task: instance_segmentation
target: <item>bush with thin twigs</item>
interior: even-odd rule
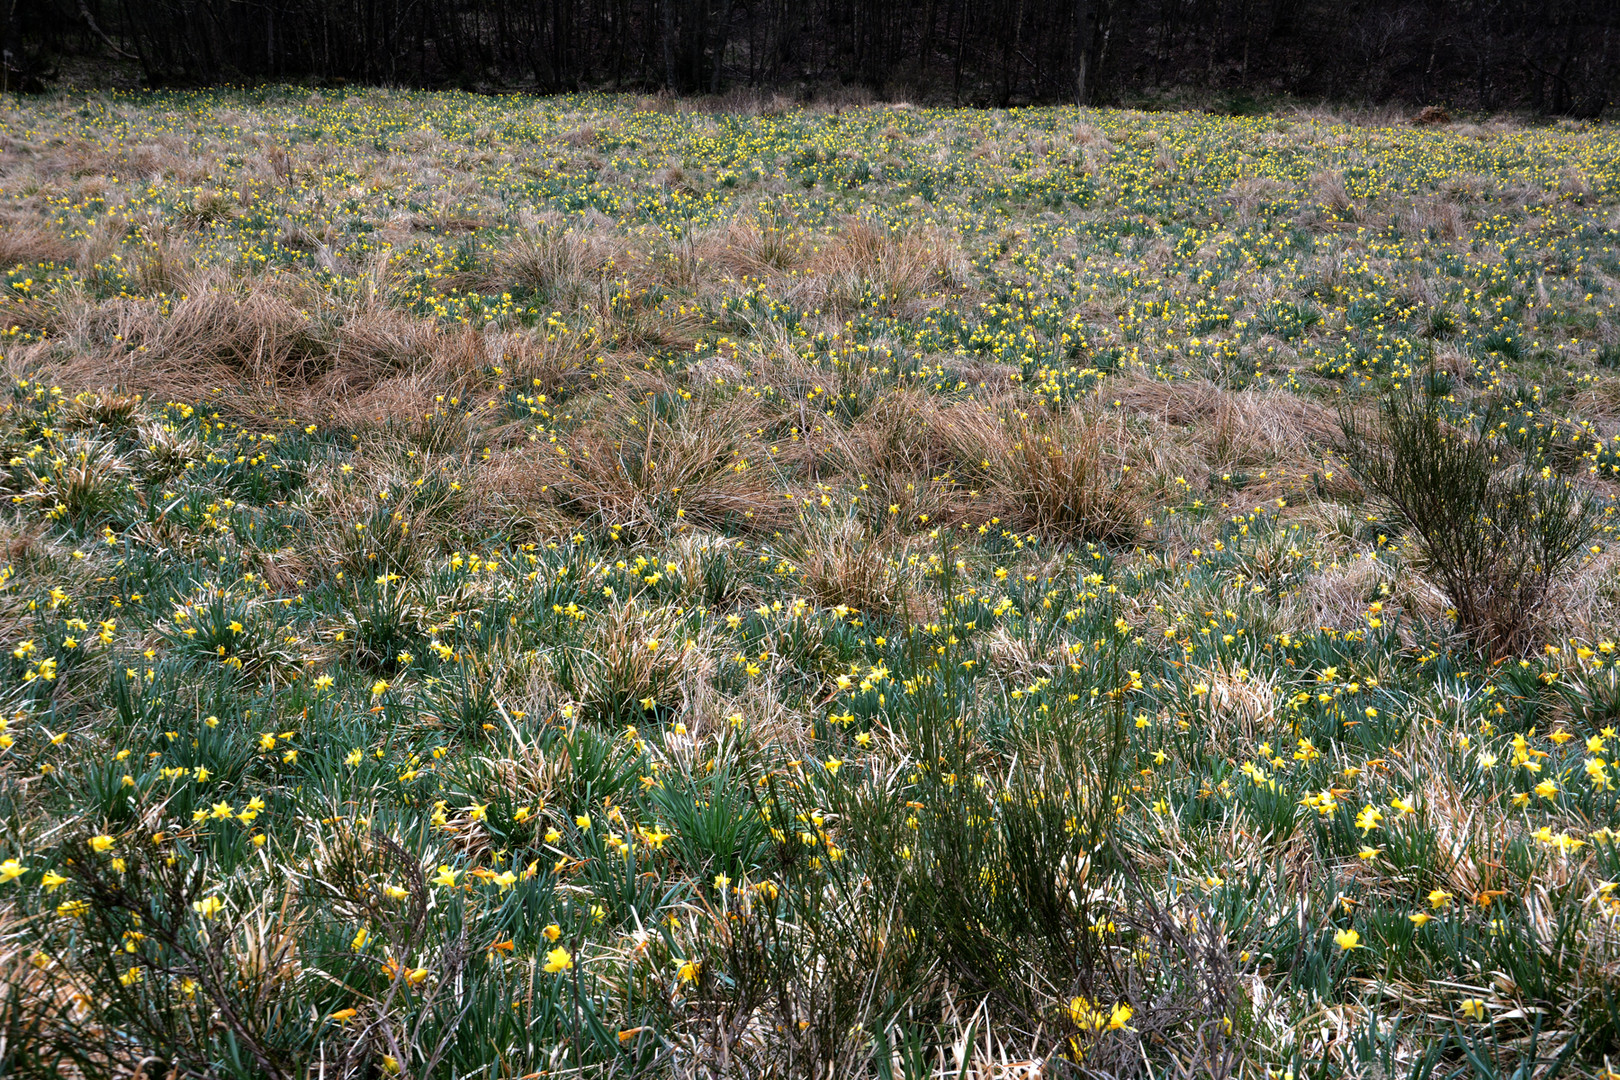
[[[1458,428],[1437,395],[1421,392],[1389,396],[1380,406],[1381,429],[1374,432],[1350,412],[1345,415],[1342,453],[1365,487],[1392,512],[1413,537],[1425,567],[1450,597],[1459,629],[1495,657],[1522,655],[1538,645],[1542,610],[1554,584],[1600,532],[1602,510],[1575,482],[1537,469],[1535,460],[1504,461],[1506,447]]]

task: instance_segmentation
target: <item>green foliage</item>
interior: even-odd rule
[[[1534,461],[1503,462],[1505,448],[1486,439],[1475,439],[1451,423],[1440,397],[1425,393],[1388,396],[1381,404],[1382,428],[1374,435],[1347,414],[1343,452],[1370,493],[1389,507],[1412,536],[1427,567],[1450,599],[1459,628],[1495,657],[1523,654],[1539,644],[1540,615],[1553,585],[1601,531],[1602,508],[1597,501],[1572,482],[1536,471]]]

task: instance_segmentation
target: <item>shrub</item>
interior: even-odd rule
[[[1410,531],[1425,568],[1450,598],[1459,629],[1495,657],[1524,654],[1534,647],[1541,613],[1553,584],[1599,531],[1600,512],[1594,501],[1569,481],[1536,471],[1522,461],[1505,465],[1501,446],[1469,435],[1449,421],[1441,399],[1425,392],[1387,398],[1381,406],[1382,431],[1370,432],[1350,413],[1344,414],[1342,453],[1368,492]]]

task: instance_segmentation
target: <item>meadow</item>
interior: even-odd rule
[[[1607,124],[1486,121],[1428,125],[1307,111],[1248,117],[1055,108],[996,111],[724,101],[272,89],[0,99],[0,1016],[0,1074],[60,1077],[1403,1077],[1606,1077],[1620,1069],[1620,654],[1620,320],[1620,131]]]

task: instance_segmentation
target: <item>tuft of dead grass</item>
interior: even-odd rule
[[[928,301],[965,287],[970,281],[970,263],[955,239],[933,228],[893,228],[867,218],[847,219],[810,259],[802,288],[805,300],[833,315],[842,315],[868,304],[890,315],[913,315],[928,306]]]
[[[669,398],[653,397],[642,414],[618,414],[585,423],[557,445],[516,450],[503,458],[484,478],[500,496],[516,507],[549,505],[613,530],[638,535],[684,526],[749,533],[777,530],[795,519],[794,501],[778,488],[766,447],[758,440],[749,410],[730,403],[701,399],[674,405]]]
[[[1107,395],[1129,413],[1154,420],[1182,437],[1198,454],[1205,469],[1212,474],[1279,465],[1308,469],[1334,441],[1339,430],[1335,413],[1308,398],[1287,392],[1250,389],[1230,392],[1206,380],[1177,380],[1172,382],[1126,375],[1109,384]]]
[[[1133,471],[1128,461],[1134,440],[1121,418],[1106,418],[1091,408],[1075,407],[1044,420],[1022,419],[1004,429],[1007,444],[1000,456],[991,459],[1003,502],[1005,516],[1017,526],[1060,540],[1126,542],[1135,538],[1142,529],[1146,507],[1140,471]]]
[[[568,229],[555,214],[529,218],[498,250],[482,279],[463,283],[491,293],[509,292],[533,298],[546,306],[569,309],[591,300],[604,303],[604,274],[620,264],[628,247],[623,239],[601,228]]]
[[[784,550],[799,572],[799,580],[820,607],[844,606],[858,613],[910,616],[917,603],[913,583],[908,581],[903,565],[903,548],[886,542],[855,515],[811,522]]]
[[[793,269],[803,262],[806,246],[805,234],[770,216],[763,217],[735,219],[718,228],[705,232],[698,240],[699,256],[708,264],[733,277],[767,278]]]
[[[487,360],[483,336],[470,328],[439,326],[369,298],[344,306],[263,280],[232,281],[214,272],[191,278],[182,297],[166,312],[155,302],[123,300],[93,306],[81,305],[56,319],[60,340],[30,357],[53,378],[72,385],[115,384],[122,389],[170,400],[204,400],[226,390],[228,407],[250,416],[271,413],[359,425],[393,417],[413,423],[434,409],[437,396],[471,393]]]
[[[1001,447],[997,414],[975,402],[944,402],[919,390],[902,388],[879,397],[852,426],[834,435],[828,462],[861,487],[861,499],[877,511],[910,523],[925,513],[931,519],[951,519],[964,510],[962,487],[985,480],[990,456]]]
[[[697,701],[711,696],[707,686],[716,668],[705,632],[691,638],[684,610],[666,606],[643,606],[633,600],[610,608],[585,645],[579,665],[592,676],[578,682],[587,716],[609,724],[642,714],[651,707],[684,712]]]
[[[75,249],[54,231],[42,225],[6,222],[0,225],[0,268],[25,267],[43,263],[66,263],[72,259]]]

